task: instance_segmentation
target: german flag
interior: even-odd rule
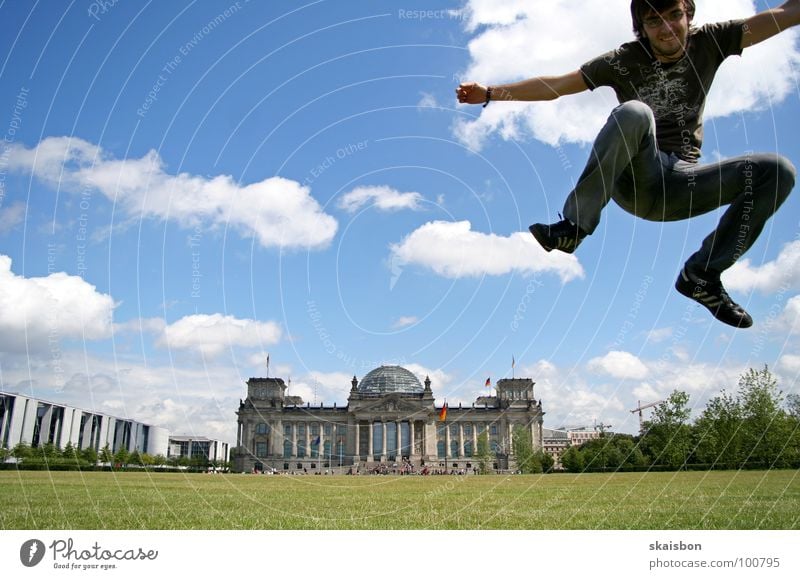
[[[485,383],[485,387],[491,387],[491,378],[487,378]]]
[[[441,409],[439,415],[439,421],[445,421],[447,416],[447,403],[445,403],[443,407]]]

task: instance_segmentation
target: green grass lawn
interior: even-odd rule
[[[699,529],[800,529],[800,471],[775,471],[639,473],[526,476],[444,476],[418,477],[282,476],[74,472],[0,471],[0,529],[10,529]]]

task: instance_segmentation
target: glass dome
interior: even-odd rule
[[[358,386],[358,391],[364,394],[412,393],[423,393],[424,389],[422,385],[415,375],[406,369],[399,366],[382,366],[371,371],[363,378]]]

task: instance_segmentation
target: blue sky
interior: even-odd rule
[[[595,234],[572,256],[541,251],[526,231],[532,221],[554,221],[585,160],[589,143],[615,102],[612,93],[601,90],[542,104],[494,103],[486,109],[456,105],[453,90],[461,80],[495,83],[567,71],[631,38],[627,2],[488,2],[258,2],[0,3],[0,278],[0,387],[121,415],[184,432],[235,441],[235,411],[250,376],[269,374],[291,379],[290,392],[312,402],[345,403],[351,379],[383,363],[401,363],[422,377],[430,375],[438,402],[469,403],[485,391],[484,382],[514,375],[533,378],[550,427],[611,422],[615,430],[634,433],[639,422],[628,410],[683,388],[698,409],[722,388],[733,389],[744,370],[769,364],[786,392],[797,391],[800,298],[798,196],[790,197],[750,252],[722,279],[757,322],[747,332],[726,328],[672,289],[679,267],[716,223],[717,214],[668,225],[636,220],[612,204]],[[798,41],[794,30],[727,61],[708,100],[704,162],[754,151],[777,151],[798,163]],[[743,17],[779,3],[709,0],[698,6],[697,22]]]

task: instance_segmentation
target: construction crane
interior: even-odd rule
[[[660,400],[655,402],[644,405],[641,404],[641,401],[638,401],[638,407],[629,411],[632,413],[638,412],[639,416],[639,420],[640,430],[641,432],[643,425],[643,417],[642,410],[652,407],[656,406],[665,401]]]

